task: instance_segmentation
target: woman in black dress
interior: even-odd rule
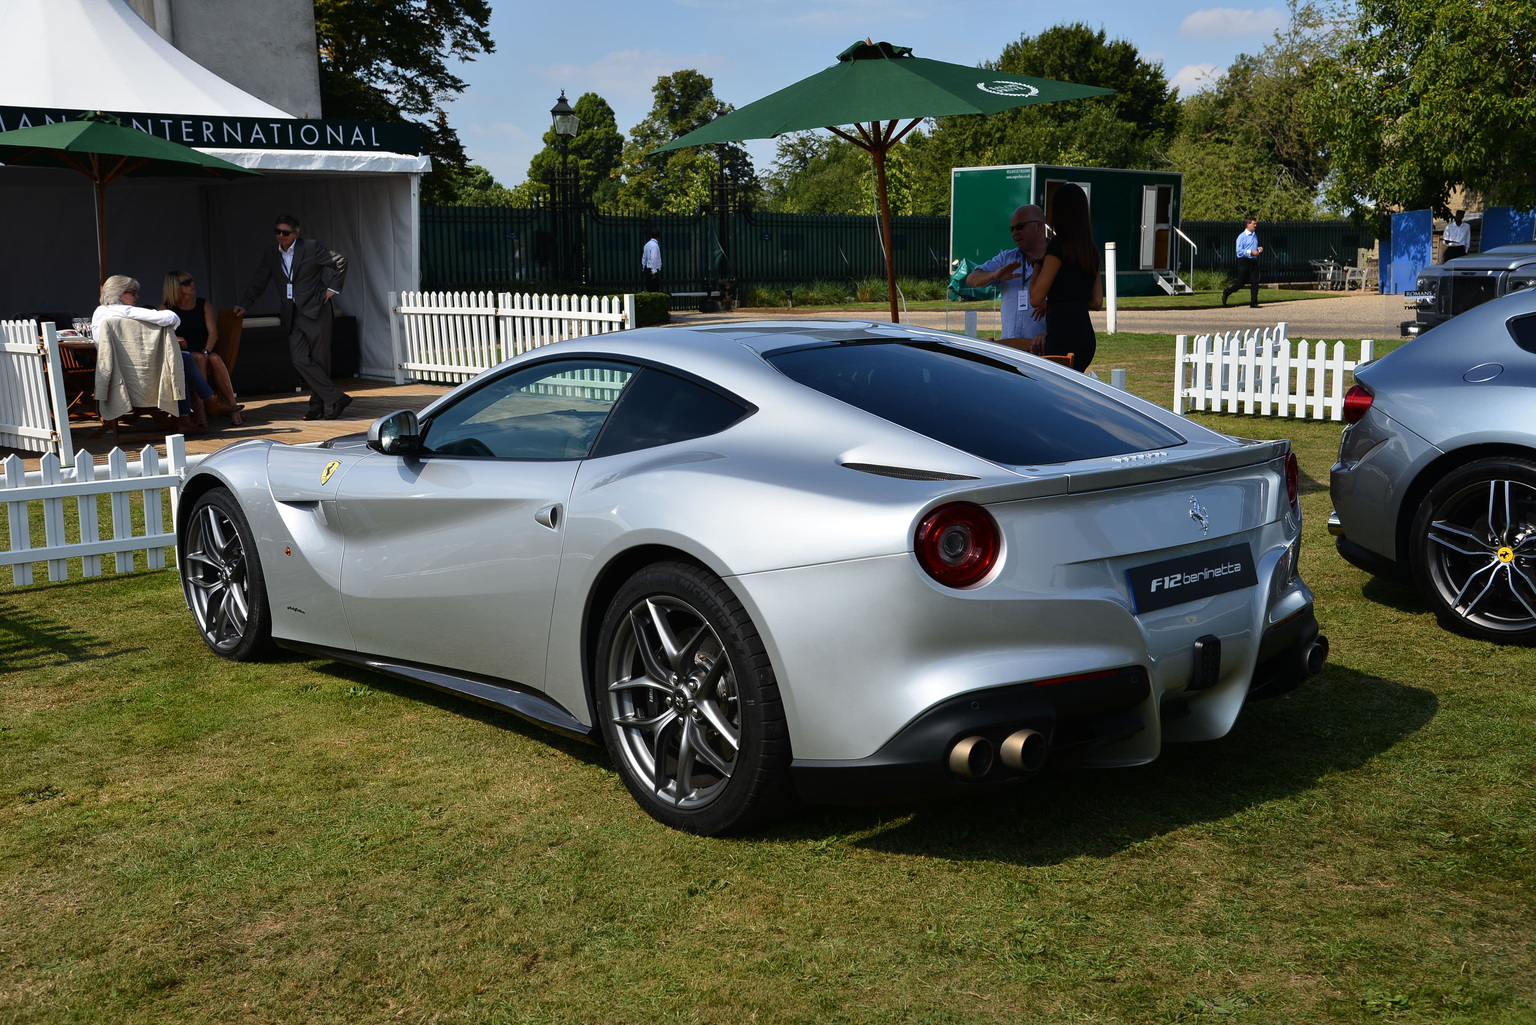
[[[182,320],[178,332],[199,370],[217,393],[229,414],[233,426],[243,425],[242,406],[237,402],[228,370],[222,359],[212,350],[217,341],[217,326],[212,307],[195,293],[195,282],[191,275],[180,271],[171,271],[164,277],[161,308],[175,311]]]
[[[1065,183],[1056,188],[1051,199],[1050,222],[1056,234],[1048,243],[1042,265],[1030,281],[1030,302],[1037,307],[1045,306],[1047,328],[1044,352],[1048,355],[1072,355],[1074,369],[1086,371],[1095,354],[1096,338],[1089,313],[1103,306],[1103,287],[1099,259],[1090,221],[1086,194],[1077,184]]]

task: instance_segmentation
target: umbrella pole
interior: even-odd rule
[[[887,278],[890,313],[892,323],[900,323],[898,307],[894,255],[891,236],[891,219],[888,199],[885,160],[885,146],[878,141],[870,150],[873,160],[876,180],[878,203]]]
[[[107,281],[107,183],[97,178],[96,185],[96,267],[97,271],[96,288],[100,290],[102,282]]]

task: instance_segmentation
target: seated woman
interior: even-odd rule
[[[142,321],[156,326],[178,328],[181,322],[178,314],[168,310],[153,310],[137,305],[140,286],[136,279],[123,275],[112,275],[103,283],[99,299],[99,305],[93,314],[91,336],[99,343],[104,322],[118,317]],[[190,353],[182,349],[183,369],[192,398],[178,400],[179,415],[189,419],[191,427],[206,427],[206,419],[202,413],[202,401],[216,394],[198,368]]]
[[[214,387],[234,426],[243,426],[242,405],[237,402],[228,369],[219,355],[212,351],[218,339],[217,326],[212,306],[205,299],[195,295],[195,281],[189,273],[172,270],[163,280],[161,309],[176,313],[181,319],[179,334],[203,377]]]

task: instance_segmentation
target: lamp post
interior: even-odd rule
[[[568,281],[571,276],[572,250],[577,248],[575,235],[570,222],[575,205],[575,196],[577,187],[576,176],[569,171],[568,146],[579,130],[580,122],[562,90],[558,99],[551,111],[553,129],[559,141],[561,160],[561,167],[553,195],[559,224],[560,252],[558,263],[560,276]]]

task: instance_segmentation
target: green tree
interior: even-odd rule
[[[649,116],[633,128],[623,153],[619,194],[621,201],[649,211],[688,212],[709,201],[713,181],[722,173],[739,188],[755,192],[757,183],[751,160],[743,146],[732,143],[655,153],[654,149],[734,109],[715,98],[712,79],[691,68],[660,77],[653,89],[654,102]]]
[[[598,94],[589,91],[577,99],[572,107],[580,122],[578,134],[568,142],[567,163],[579,175],[583,195],[598,208],[610,207],[617,198],[620,184],[619,171],[624,148],[624,138],[617,127],[615,114],[608,102]],[[559,173],[562,163],[559,138],[551,127],[544,135],[544,148],[532,157],[527,176],[527,195],[545,197],[549,191],[548,183]]]
[[[1331,169],[1331,159],[1316,116],[1323,80],[1331,73],[1344,39],[1336,13],[1313,3],[1292,3],[1290,24],[1258,55],[1240,55],[1210,89],[1184,99],[1180,135],[1166,151],[1170,164],[1185,175],[1183,216],[1194,219],[1238,218],[1250,212],[1265,220],[1309,218],[1318,214],[1320,190]]]
[[[1057,26],[1007,44],[998,60],[986,63],[985,68],[1114,89],[1115,95],[1024,107],[989,116],[957,116],[940,119],[921,161],[919,192],[925,206],[948,193],[948,169],[957,166],[1040,163],[1134,168],[1164,166],[1163,151],[1176,134],[1181,112],[1175,92],[1168,86],[1161,63],[1143,61],[1132,42],[1107,39],[1105,33],[1080,23]]]
[[[781,212],[815,214],[842,214],[859,212],[865,204],[866,179],[872,172],[869,154],[850,143],[819,131],[791,133],[778,139],[775,163],[763,186],[768,208]]]
[[[416,121],[425,131],[424,151],[434,159],[434,170],[422,183],[423,202],[442,202],[453,194],[450,178],[455,169],[462,169],[467,162],[456,132],[449,124],[444,104],[466,87],[463,81],[449,71],[450,62],[474,59],[475,54],[495,52],[488,29],[490,0],[314,0],[322,107],[328,119]]]
[[[462,168],[449,168],[444,177],[440,205],[493,207],[491,206],[509,207],[518,205],[515,192],[501,185],[487,169],[479,165],[470,164]]]
[[[1451,189],[1462,184],[1494,203],[1526,208],[1536,205],[1536,168],[1530,157],[1536,150],[1536,0],[1359,0],[1353,35],[1332,72],[1318,113],[1331,147],[1335,171],[1327,195],[1340,208],[1383,215],[1393,209],[1431,208],[1446,214]]]

